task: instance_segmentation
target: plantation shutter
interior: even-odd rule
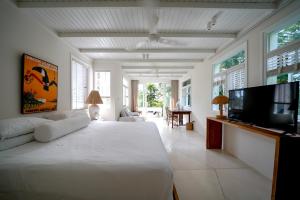
[[[242,64],[242,66],[235,67],[234,69],[229,71],[227,77],[228,77],[227,84],[227,90],[230,90],[244,88],[245,86],[245,71],[244,64]]]
[[[277,49],[272,51],[268,53],[267,60],[267,71],[266,73],[267,77],[274,76],[284,73],[287,73],[296,72],[300,71],[300,42],[298,42],[293,44],[286,47]]]
[[[87,96],[88,90],[88,86],[87,88],[88,82],[87,76],[88,74],[88,70],[85,66],[78,62],[74,60],[72,62],[72,109],[80,109],[85,108],[85,100]]]

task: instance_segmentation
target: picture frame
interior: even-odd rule
[[[44,112],[57,111],[58,87],[58,66],[27,54],[23,54],[22,59],[22,70],[21,105],[21,114],[27,114]]]

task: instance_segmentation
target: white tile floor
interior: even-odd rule
[[[179,195],[180,200],[269,200],[271,196],[271,180],[259,174],[241,161],[222,151],[210,150],[206,150],[204,138],[199,133],[192,131],[186,131],[184,127],[179,127],[172,128],[167,126],[163,119],[154,118],[149,121],[154,121],[158,127],[164,144],[168,152],[171,164],[173,168],[175,184]]]

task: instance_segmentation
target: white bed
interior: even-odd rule
[[[47,143],[32,142],[18,147],[0,152],[0,199],[87,199],[108,200],[112,199],[145,200],[163,200],[172,199],[173,174],[167,156],[167,154],[161,141],[157,128],[153,123],[145,122],[138,123],[114,122],[92,122],[88,127],[51,142]]]

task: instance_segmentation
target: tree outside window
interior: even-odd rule
[[[154,84],[151,83],[147,84],[147,96],[146,100],[147,98],[148,107],[162,107],[163,105],[163,100],[162,98],[163,96],[159,89],[154,85]]]

